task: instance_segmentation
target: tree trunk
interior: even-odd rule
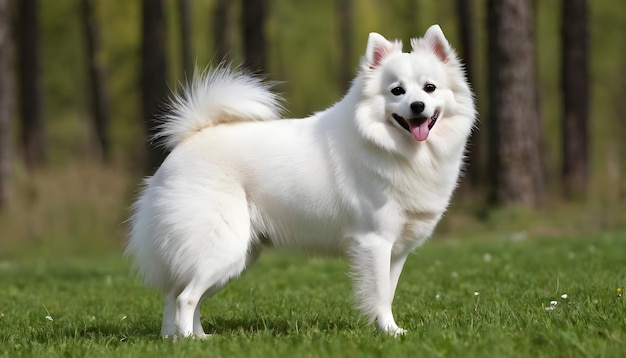
[[[545,190],[544,166],[542,160],[541,122],[536,93],[537,93],[531,5],[529,0],[488,0],[487,7],[489,54],[489,90],[490,106],[489,115],[490,137],[489,145],[492,182],[492,199],[498,204],[521,204],[527,206],[536,206],[542,203]]]
[[[40,72],[40,34],[38,14],[39,6],[37,0],[17,0],[18,8],[17,21],[16,25],[18,49],[19,95],[19,105],[21,128],[21,141],[24,158],[27,167],[31,169],[45,162],[46,152],[46,145],[44,135],[44,127],[42,115],[42,94]]]
[[[12,145],[11,140],[13,113],[14,106],[13,79],[13,43],[11,27],[11,0],[0,0],[0,211],[8,205],[10,195],[12,158]]]
[[[191,26],[192,22],[191,13],[191,4],[189,0],[178,0],[180,24],[181,46],[183,71],[185,76],[189,77],[193,76],[194,66],[191,54]]]
[[[476,86],[474,73],[475,69],[475,52],[477,44],[475,31],[474,0],[457,0],[457,15],[459,23],[460,47],[460,55],[465,65],[465,70],[468,81],[472,86]],[[470,143],[468,146],[468,161],[465,168],[467,180],[467,184],[473,188],[477,187],[481,181],[480,178],[480,136],[479,130],[475,130],[470,137]]]
[[[110,105],[109,97],[107,92],[103,67],[99,57],[100,47],[100,33],[95,18],[93,7],[94,0],[81,0],[81,5],[84,33],[86,44],[86,52],[91,101],[90,102],[92,119],[98,144],[98,151],[104,164],[110,162],[110,148],[109,129],[110,113],[109,109]]]
[[[562,36],[562,69],[561,80],[563,99],[562,138],[562,172],[564,193],[567,198],[572,199],[576,197],[584,196],[587,187],[588,177],[588,126],[589,104],[588,49],[587,0],[568,0],[562,2],[563,9]]]
[[[162,0],[143,0],[142,5],[142,55],[141,64],[142,114],[148,138],[148,148],[147,169],[150,173],[158,168],[167,155],[163,146],[153,143],[152,139],[156,132],[159,121],[163,114],[168,93],[167,81],[166,30],[163,4]]]
[[[243,65],[252,72],[257,73],[265,72],[266,68],[266,47],[265,24],[267,13],[267,0],[242,0],[242,25],[244,57]]]
[[[232,61],[232,53],[231,34],[232,30],[231,19],[231,0],[217,0],[213,13],[213,35],[215,54],[216,60],[226,62]]]
[[[347,92],[351,84],[352,79],[354,75],[354,70],[355,66],[352,64],[353,42],[353,33],[352,29],[353,25],[352,16],[353,7],[352,0],[337,0],[337,11],[338,13],[340,37],[339,50],[340,55],[339,60],[339,81],[341,92]]]

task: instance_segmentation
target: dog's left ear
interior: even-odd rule
[[[423,38],[427,45],[440,60],[445,63],[453,56],[452,50],[439,25],[433,25],[428,28]],[[412,48],[415,50],[418,45],[418,39],[412,39],[411,42]]]

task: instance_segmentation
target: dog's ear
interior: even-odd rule
[[[423,38],[423,40],[431,50],[442,62],[446,63],[453,55],[452,49],[444,35],[439,25],[433,25],[428,28]],[[419,47],[421,43],[420,39],[411,39],[411,44],[414,51]]]
[[[397,41],[391,42],[378,33],[373,32],[369,34],[365,57],[366,62],[370,69],[373,69],[379,66],[383,58],[385,58],[389,54],[396,51],[401,50],[402,46],[400,42]]]

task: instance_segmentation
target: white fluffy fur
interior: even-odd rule
[[[411,53],[403,53],[399,42],[391,43],[378,34],[370,35],[359,73],[347,95],[332,107],[305,119],[258,121],[277,118],[278,100],[263,83],[242,73],[221,68],[197,79],[182,97],[178,97],[161,133],[173,150],[155,175],[150,178],[135,205],[127,251],[134,259],[147,284],[158,288],[166,294],[161,335],[166,336],[204,336],[199,314],[200,303],[230,280],[237,277],[255,260],[264,245],[288,247],[314,253],[346,254],[350,259],[358,307],[385,333],[396,335],[405,333],[394,321],[391,306],[400,273],[409,253],[428,238],[445,210],[458,179],[466,143],[475,119],[473,98],[460,63],[437,25],[429,29],[423,39],[413,39]],[[425,115],[441,114],[425,140],[419,141],[393,119],[392,112],[408,118],[412,115],[410,105],[416,101],[423,102]],[[398,85],[407,92],[397,97],[389,91]],[[430,94],[423,90],[426,83],[436,84],[437,89]]]
[[[229,122],[240,121],[257,121],[272,120],[277,118],[281,109],[280,98],[270,91],[269,85],[257,78],[246,75],[241,69],[233,69],[223,66],[213,71],[207,71],[189,84],[183,91],[184,95],[174,96],[170,110],[163,120],[155,139],[164,139],[166,147],[173,148],[195,133],[207,127]]]

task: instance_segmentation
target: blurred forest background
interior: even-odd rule
[[[376,31],[388,38],[401,38],[407,46],[409,38],[421,36],[428,27],[437,22],[465,62],[477,99],[480,121],[470,147],[469,164],[447,219],[440,231],[459,235],[473,228],[497,227],[500,220],[511,230],[528,230],[529,224],[542,233],[626,228],[626,15],[619,0],[439,0],[324,0],[320,1],[264,0],[0,0],[0,255],[27,247],[91,250],[122,247],[130,205],[142,177],[151,173],[165,155],[145,140],[169,95],[190,77],[194,67],[202,69],[226,59],[281,82],[276,89],[284,95],[289,116],[300,117],[327,107],[342,97],[364,51],[369,32]],[[521,217],[520,224],[512,224],[511,218]]]

